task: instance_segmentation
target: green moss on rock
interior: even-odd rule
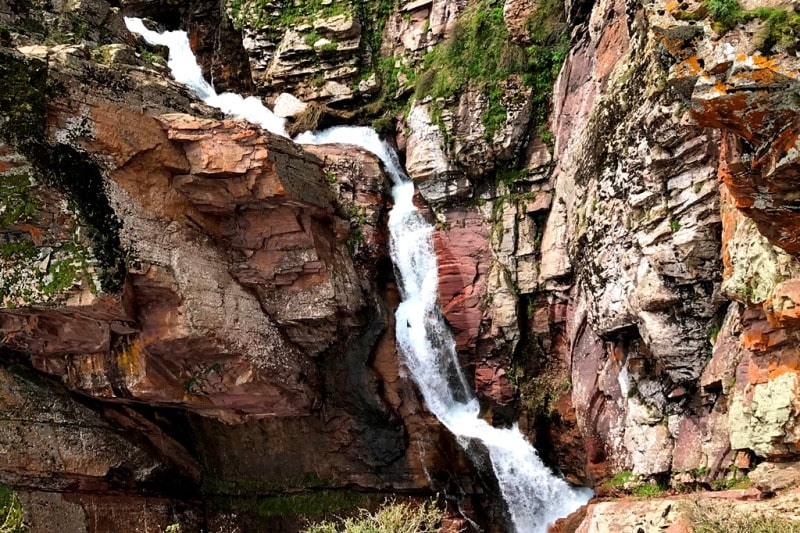
[[[503,18],[503,2],[496,0],[478,0],[470,5],[455,25],[451,37],[428,54],[421,67],[424,73],[416,78],[415,96],[419,99],[429,96],[448,100],[471,87],[482,91],[488,99],[488,106],[481,118],[487,139],[491,139],[506,121],[507,113],[502,103],[503,90],[501,84],[513,76],[519,76],[526,87],[530,88],[534,114],[537,124],[547,117],[554,80],[567,54],[569,39],[561,3],[554,0],[541,1],[526,23],[531,40],[526,45],[512,40]]]
[[[0,114],[3,118],[2,130],[6,138],[18,145],[32,143],[44,137],[47,89],[46,90],[47,70],[46,64],[38,60],[24,57],[17,53],[6,49],[0,49],[0,77],[3,81],[3,89],[0,93]]]
[[[350,3],[342,0],[306,0],[301,2],[273,0],[227,0],[224,4],[236,29],[240,30],[244,27],[249,27],[257,29],[271,29],[278,30],[312,21],[318,18],[326,18],[349,12],[352,8]]]
[[[324,490],[318,492],[298,494],[289,494],[260,499],[258,503],[258,511],[260,515],[265,517],[278,516],[307,516],[311,517],[324,515],[326,513],[358,508],[364,500],[364,495],[357,492]]]
[[[35,212],[39,205],[37,199],[30,194],[30,188],[32,184],[32,178],[27,172],[7,174],[0,176],[0,227],[8,226],[17,222],[23,222],[29,220],[32,214]]]
[[[243,511],[253,512],[264,518],[277,517],[292,517],[317,518],[337,515],[358,510],[358,509],[375,507],[384,499],[385,495],[370,494],[347,490],[320,490],[316,491],[297,493],[290,493],[264,497],[229,497],[223,496],[213,498],[214,506],[222,510]]]

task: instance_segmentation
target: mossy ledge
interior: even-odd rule
[[[261,497],[247,497],[217,496],[212,498],[213,506],[220,510],[228,511],[249,512],[265,518],[289,517],[293,518],[300,517],[309,519],[314,518],[327,518],[365,508],[376,508],[386,499],[386,494],[365,493],[349,490],[326,489],[322,490],[298,493],[281,494]]]
[[[52,145],[46,142],[45,129],[47,99],[51,96],[52,89],[48,84],[47,66],[41,61],[24,57],[14,51],[0,48],[0,77],[5,81],[5,90],[0,93],[0,112],[2,129],[4,138],[30,160],[45,182],[63,190],[74,205],[84,223],[88,226],[96,255],[99,261],[101,286],[104,291],[116,292],[121,289],[126,273],[124,255],[119,238],[120,223],[109,203],[104,191],[104,181],[101,171],[86,155],[66,145]]]

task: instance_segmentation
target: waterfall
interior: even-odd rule
[[[276,116],[264,106],[259,98],[253,96],[246,98],[234,93],[218,94],[210,83],[205,80],[190,45],[187,33],[183,31],[171,31],[160,33],[147,29],[140,18],[125,17],[125,23],[129,31],[141,35],[149,44],[169,47],[168,66],[175,80],[188,88],[205,103],[235,117],[260,125],[263,129],[288,138],[285,128],[285,120]]]
[[[472,440],[480,441],[487,449],[494,472],[517,533],[545,533],[549,523],[574,511],[587,501],[591,493],[588,489],[574,489],[547,468],[516,426],[507,430],[495,428],[479,417],[478,401],[458,362],[454,340],[437,306],[438,288],[438,269],[431,236],[433,229],[413,203],[414,185],[404,172],[393,149],[380,139],[373,129],[365,127],[343,126],[319,132],[305,132],[294,140],[301,144],[322,144],[337,143],[355,145],[373,153],[382,161],[393,183],[394,206],[389,215],[390,248],[402,301],[396,312],[396,335],[399,352],[428,407],[464,447]],[[206,103],[234,116],[259,124],[269,131],[287,137],[283,121],[266,109],[256,97],[245,98],[229,93],[218,95],[203,77],[184,32],[167,32],[160,34],[146,29],[140,19],[125,18],[128,29],[144,37],[149,43],[165,45],[170,48],[169,66],[176,80],[188,86]]]

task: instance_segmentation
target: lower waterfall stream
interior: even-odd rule
[[[393,183],[394,205],[389,215],[390,251],[402,300],[396,312],[396,334],[398,349],[410,374],[423,396],[427,406],[466,450],[470,440],[477,440],[486,448],[503,497],[517,533],[545,533],[548,524],[572,512],[585,503],[592,493],[587,489],[575,489],[544,465],[535,450],[516,427],[505,429],[495,428],[480,418],[478,401],[467,381],[458,361],[454,340],[437,305],[438,289],[438,269],[432,241],[432,227],[413,204],[414,186],[403,170],[393,149],[379,138],[375,131],[368,127],[342,126],[319,132],[305,132],[294,140],[301,144],[322,144],[337,143],[355,145],[373,153],[382,161]],[[184,84],[206,103],[236,117],[245,119],[273,133],[287,137],[283,119],[276,116],[255,97],[244,98],[232,93],[218,94],[204,78],[183,31],[158,33],[147,29],[139,18],[125,18],[128,29],[142,36],[148,43],[168,46],[170,51],[169,66],[176,81]]]

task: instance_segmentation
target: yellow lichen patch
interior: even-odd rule
[[[667,11],[671,13],[672,12],[676,10],[680,5],[681,4],[677,1],[673,0],[669,2],[668,2],[665,7]]]
[[[137,337],[124,345],[122,349],[117,356],[117,364],[119,369],[127,376],[136,376],[144,369],[144,362],[143,343],[141,339]]]

